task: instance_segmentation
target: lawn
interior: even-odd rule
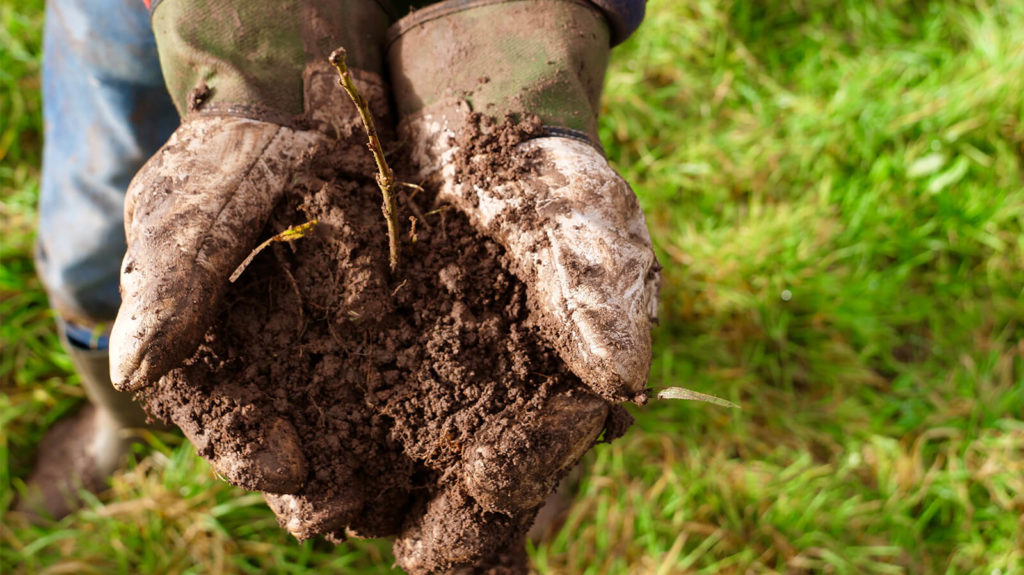
[[[601,132],[610,158],[639,194],[665,271],[651,386],[680,385],[741,404],[739,411],[699,403],[661,401],[634,410],[638,423],[625,438],[594,450],[566,526],[531,552],[538,573],[592,574],[759,573],[1024,573],[1024,24],[1024,3],[1015,1],[891,0],[652,0],[640,33],[615,51],[606,85]],[[221,482],[176,434],[152,434],[137,463],[115,477],[110,491],[59,524],[24,526],[6,511],[32,461],[33,447],[47,427],[82,401],[82,394],[53,333],[53,321],[31,263],[41,139],[39,83],[41,0],[0,0],[0,514],[0,573],[391,573],[388,542],[296,543],[280,530],[260,498]]]

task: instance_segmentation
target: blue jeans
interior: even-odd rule
[[[119,269],[126,247],[123,220],[123,204],[128,183],[141,166],[167,139],[180,122],[163,82],[148,14],[140,0],[55,0],[48,2],[44,29],[43,88],[44,145],[36,255],[37,269],[59,316],[73,325],[90,327],[113,320],[120,304]]]

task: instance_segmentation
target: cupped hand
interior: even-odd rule
[[[271,123],[230,116],[189,116],[165,145],[143,167],[129,186],[125,207],[127,250],[121,269],[122,304],[111,333],[111,374],[113,383],[120,391],[136,391],[153,384],[195,351],[219,309],[232,273],[258,243],[265,224],[291,178],[300,158],[324,140],[318,133],[296,130]],[[263,419],[239,410],[229,416],[248,419],[248,425],[263,426],[266,445],[250,446],[244,459],[211,457],[214,467],[230,481],[247,488],[282,493],[299,489],[307,474],[302,454],[293,448],[299,442],[289,421],[278,417]],[[197,446],[210,442],[203,434],[204,421],[174,421]],[[225,437],[217,440],[244,443],[243,426],[227,427],[239,430],[237,438]]]

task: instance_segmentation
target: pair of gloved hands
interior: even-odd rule
[[[386,103],[385,60],[390,72],[391,98],[398,112],[398,138],[409,146],[417,174],[439,186],[439,199],[466,213],[477,229],[506,248],[513,271],[530,287],[529,296],[559,355],[593,392],[609,401],[643,401],[650,360],[650,334],[658,290],[658,267],[640,207],[628,184],[609,167],[597,146],[596,115],[610,45],[609,28],[598,10],[570,0],[446,2],[413,13],[390,28],[388,15],[374,0],[279,0],[259,3],[246,0],[164,0],[154,8],[153,21],[166,81],[184,121],[164,147],[144,166],[129,187],[125,208],[128,248],[121,274],[123,302],[111,336],[111,375],[117,389],[135,391],[152,384],[194,352],[217,313],[232,272],[260,241],[259,235],[300,165],[326,150],[348,144],[352,154],[369,154],[345,136],[360,129],[355,109],[338,86],[326,56],[336,47],[345,46],[358,87]],[[301,488],[307,474],[293,429],[285,420],[256,421],[270,440],[245,461],[211,461],[228,480],[249,488],[285,496]],[[466,466],[467,485],[494,485],[493,493],[440,493],[436,506],[442,513],[444,497],[474,497],[487,511],[506,512],[539,506],[544,493],[514,493],[515,481],[486,475],[507,472],[498,461]],[[495,117],[537,115],[545,128],[540,135],[511,149],[486,144],[492,134],[474,134],[479,125],[469,121],[471,109]],[[558,397],[551,401],[548,424],[588,429],[580,445],[589,446],[603,425],[608,410]],[[583,452],[572,446],[525,458],[526,463],[551,474],[574,464]],[[530,159],[531,171],[483,180],[474,176],[474,167],[514,163],[517,157]],[[403,567],[420,572],[448,568],[466,561],[441,557]],[[429,545],[430,533],[406,541],[409,547]],[[466,461],[487,451],[478,441]]]

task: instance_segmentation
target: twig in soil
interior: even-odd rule
[[[273,243],[278,242],[290,242],[304,237],[313,231],[318,223],[318,220],[311,220],[311,221],[289,228],[268,239],[256,247],[243,261],[234,271],[229,278],[229,282],[234,283],[241,275],[250,264],[255,257],[267,247]]]
[[[448,205],[444,205],[430,211],[424,215],[428,216],[439,214],[443,214],[446,211],[452,207]]]
[[[415,197],[422,188],[414,189],[413,194],[408,194],[402,193],[402,199],[404,203],[413,213],[416,218],[428,231],[432,231],[432,227],[426,220],[425,216],[420,208],[414,200]]]
[[[416,193],[422,192],[425,190],[422,186],[408,182],[399,182],[399,186],[400,185],[407,188],[415,190],[414,191],[413,195],[409,197],[414,197]]]
[[[290,270],[282,253],[283,248],[279,245],[274,245],[273,252],[280,268],[283,272],[289,283],[291,288],[297,299],[297,308],[300,327],[298,331],[298,338],[304,333],[306,325],[304,315],[304,298],[303,298],[297,282]]]
[[[416,244],[418,237],[416,231],[417,220],[415,216],[409,216],[410,224],[410,228],[409,237],[410,243]]]
[[[340,77],[339,82],[353,102],[359,113],[368,139],[368,146],[374,157],[378,170],[376,181],[383,196],[382,211],[387,223],[389,243],[390,268],[393,274],[399,266],[399,235],[396,200],[392,189],[396,183],[394,175],[386,160],[368,105],[356,88],[346,63],[346,51],[342,46],[330,53],[329,61],[337,70]]]

